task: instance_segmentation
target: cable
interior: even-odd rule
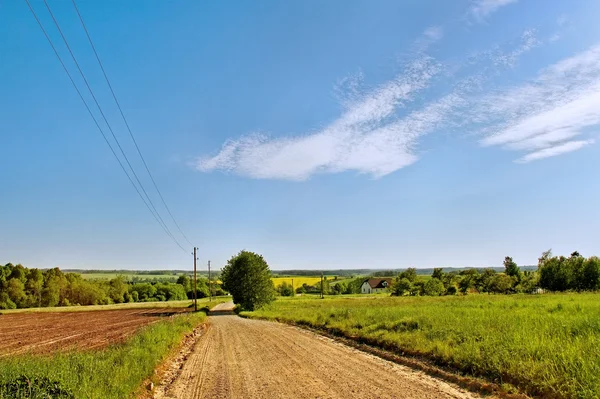
[[[146,197],[150,205],[155,212],[158,218],[173,240],[183,249],[179,243],[175,238],[166,224],[147,193],[143,185],[123,149],[104,113],[79,64],[74,54],[71,49],[69,44],[47,2],[47,0],[44,0],[44,2],[69,52],[95,103],[102,117],[108,128],[120,151],[142,191]]]
[[[92,119],[112,153],[117,160],[121,168],[148,209],[155,219],[163,229],[167,233],[184,252],[187,252],[164,227],[152,210],[133,181],[114,149],[98,122],[77,86],[54,45],[34,10],[28,0],[25,1],[33,16],[38,24],[64,70]]]
[[[82,16],[78,8],[75,0],[71,0],[76,11],[87,37],[92,49],[99,64],[105,79],[111,92],[113,98],[117,106],[131,138],[149,176],[163,204],[175,225],[181,234],[188,243],[193,246],[193,245],[183,232],[173,215],[156,183],[154,178],[144,158],[122,109],[110,82],[101,60],[97,52]]]

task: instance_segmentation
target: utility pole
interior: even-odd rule
[[[197,260],[196,253],[197,248],[195,247],[194,247],[193,258],[194,256],[194,309],[196,313],[197,311],[197,282],[196,263]]]
[[[209,287],[209,301],[212,302],[212,291],[211,278],[210,259],[208,262],[208,271],[209,279],[208,283]]]
[[[324,292],[323,281],[323,272],[321,272],[321,299],[324,299],[323,290]]]

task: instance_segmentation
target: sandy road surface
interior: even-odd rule
[[[183,367],[181,374],[166,391],[166,398],[247,398],[251,399],[266,398],[471,398],[477,397],[445,382],[435,379],[424,374],[348,347],[329,339],[295,327],[264,321],[243,319],[226,312],[233,304],[223,304],[213,309],[207,331],[199,340]]]
[[[133,334],[141,327],[177,313],[188,311],[188,309],[180,308],[161,309],[139,309],[75,312],[21,313],[0,315],[0,357],[28,353],[48,353],[73,349],[97,349],[112,343],[119,342]]]

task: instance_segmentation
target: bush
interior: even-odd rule
[[[392,287],[392,291],[395,295],[400,296],[402,296],[410,293],[413,286],[411,282],[408,278],[404,277],[403,278],[397,277],[396,281]]]
[[[443,283],[439,279],[435,278],[431,278],[431,279],[427,281],[424,285],[423,290],[424,288],[424,295],[433,296],[438,296],[442,294],[445,290]]]

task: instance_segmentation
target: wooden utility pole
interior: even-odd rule
[[[212,302],[212,291],[211,278],[210,259],[208,262],[208,271],[209,279],[208,283],[209,287],[209,301]]]
[[[197,313],[197,282],[196,263],[197,260],[196,253],[197,248],[195,247],[194,246],[193,258],[194,256],[194,309]]]
[[[321,272],[321,299],[324,299],[324,295],[323,294],[324,290],[323,283],[323,272]]]

